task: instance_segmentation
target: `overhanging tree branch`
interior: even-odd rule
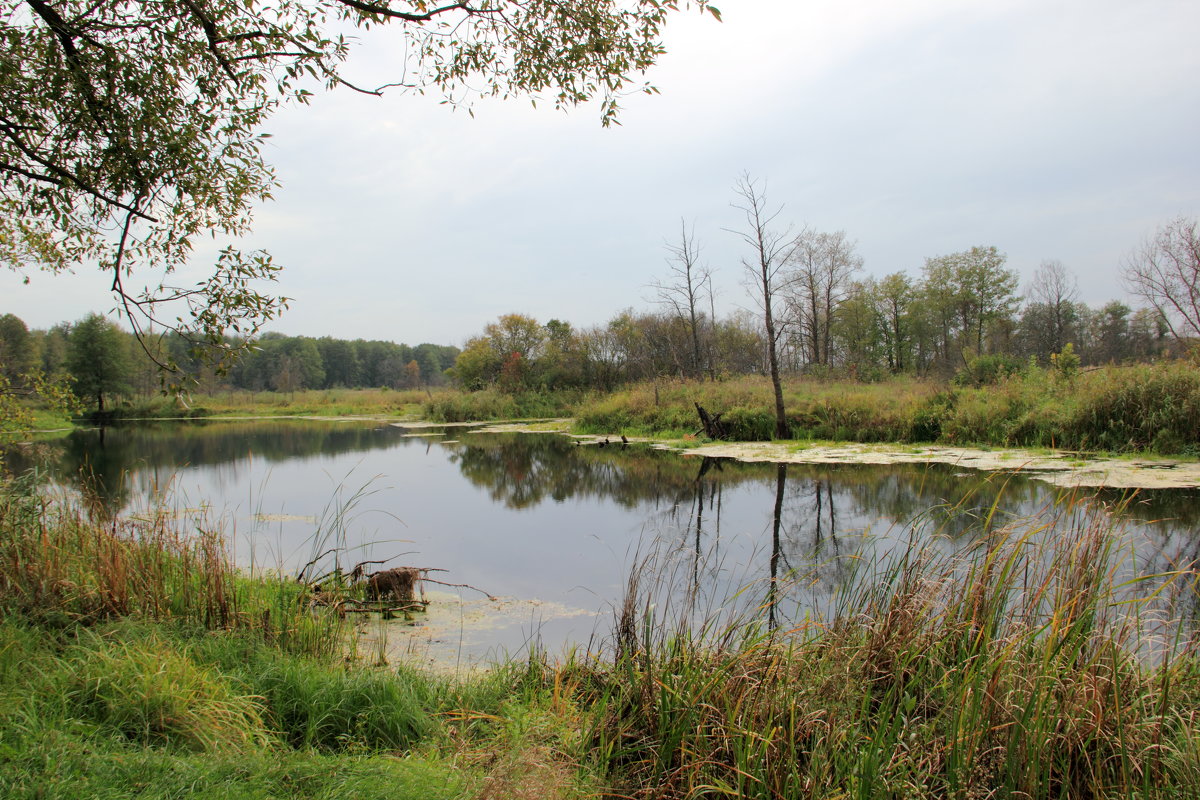
[[[197,236],[244,237],[250,232],[254,207],[272,194],[276,178],[261,154],[261,127],[285,102],[306,102],[314,81],[376,95],[389,84],[437,91],[453,104],[466,104],[476,97],[547,96],[561,109],[598,98],[603,124],[615,121],[617,96],[662,54],[661,33],[669,15],[687,6],[717,15],[704,0],[681,3],[670,0],[498,0],[428,4],[422,0],[321,0],[275,3],[252,0],[185,0],[157,3],[117,0],[0,0],[0,243],[0,264],[19,271],[38,265],[53,271],[91,263],[113,268],[117,298],[127,313],[154,312],[155,304],[174,299],[188,304],[187,327],[209,343],[221,342],[225,327],[250,335],[287,305],[284,299],[259,292],[254,283],[275,278],[278,269],[266,254],[224,249],[210,277],[191,291],[159,287],[142,297],[130,289],[132,274],[170,273],[186,265]],[[402,77],[373,90],[352,84],[341,73],[350,48],[340,26],[390,27],[405,55]]]

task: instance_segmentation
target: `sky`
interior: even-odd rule
[[[781,229],[844,230],[864,260],[863,275],[919,274],[926,258],[982,246],[996,246],[1026,282],[1044,260],[1058,259],[1079,278],[1080,300],[1096,305],[1127,296],[1120,282],[1120,261],[1158,226],[1177,216],[1200,216],[1200,50],[1194,43],[1200,12],[1196,0],[1040,0],[723,0],[723,23],[693,12],[675,17],[664,36],[668,52],[647,76],[661,94],[626,98],[619,127],[601,128],[598,104],[562,112],[526,101],[478,102],[473,115],[439,104],[436,96],[390,93],[379,99],[339,90],[274,116],[268,153],[283,186],[257,213],[252,246],[266,248],[284,268],[277,290],[290,298],[290,309],[269,329],[293,334],[460,345],[502,314],[515,312],[585,327],[603,323],[625,307],[649,308],[653,282],[667,278],[667,245],[678,240],[681,220],[691,227],[716,280],[718,313],[754,307],[741,281],[746,252],[735,232],[745,224],[734,203],[734,184],[743,174],[759,181]],[[71,275],[0,273],[0,308],[38,329],[113,307],[104,276],[83,266]],[[364,84],[384,83],[399,63],[385,36],[371,35],[352,56],[347,76]]]

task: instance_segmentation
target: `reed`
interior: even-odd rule
[[[1111,366],[1069,376],[1032,367],[983,387],[945,385],[900,377],[871,385],[848,380],[787,379],[783,385],[790,438],[864,442],[922,442],[964,445],[1052,447],[1125,453],[1153,452],[1170,455],[1200,454],[1200,373],[1186,361],[1125,367]],[[722,381],[661,381],[636,384],[611,393],[582,399],[576,408],[577,427],[581,432],[676,436],[699,430],[694,402],[723,417],[732,440],[751,441],[771,439],[775,427],[771,384],[764,378],[744,377]]]
[[[533,419],[570,416],[585,393],[576,390],[534,391],[511,393],[491,388],[472,392],[444,391],[425,400],[420,410],[426,419],[443,422],[489,421],[520,419]]]
[[[772,629],[758,616],[708,625],[665,618],[645,600],[627,600],[617,626],[613,659],[573,666],[591,675],[581,688],[593,710],[589,756],[607,769],[615,797],[1191,797],[1200,771],[1200,722],[1193,711],[1200,689],[1195,643],[1156,604],[1171,583],[1196,579],[1191,571],[1135,579],[1111,515],[1068,502],[1036,519],[1010,524],[984,537],[971,551],[949,556],[916,544],[894,559],[861,568],[826,611]],[[790,579],[805,584],[812,576],[792,575]]]
[[[94,521],[82,509],[62,501],[49,500],[39,494],[36,475],[28,475],[0,487],[0,611],[49,628],[61,628],[129,617],[186,624],[212,630],[254,630],[288,648],[324,654],[341,650],[341,624],[333,616],[314,616],[308,608],[304,587],[280,574],[272,578],[241,573],[233,563],[223,533],[201,520],[182,519],[163,510],[138,518]]]

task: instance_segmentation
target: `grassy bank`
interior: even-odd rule
[[[463,682],[345,657],[348,631],[336,616],[312,609],[296,581],[241,573],[232,567],[220,534],[165,521],[92,524],[75,512],[44,504],[28,486],[8,485],[0,499],[0,791],[3,797],[210,797],[387,798],[1002,797],[1194,797],[1200,780],[1200,659],[1189,637],[1196,606],[1166,602],[1194,597],[1195,574],[1186,572],[1132,581],[1116,523],[1103,511],[1068,502],[984,536],[976,549],[950,558],[918,546],[885,564],[863,562],[823,613],[775,614],[753,602],[753,618],[728,618],[716,606],[698,619],[685,591],[665,600],[662,572],[649,562],[636,572],[604,653],[549,664],[539,657],[511,662]],[[746,588],[778,599],[813,576],[783,573],[778,584]]]
[[[1200,371],[1186,362],[1097,369],[1067,378],[1039,368],[981,387],[964,387],[900,379],[874,384],[840,381],[791,380],[785,383],[785,403],[791,438],[863,442],[935,443],[957,445],[1048,447],[1120,453],[1143,452],[1192,456],[1200,455]],[[580,404],[575,414],[580,431],[600,433],[619,432],[676,436],[694,433],[700,425],[693,404],[697,402],[713,413],[722,413],[732,439],[746,441],[771,439],[774,428],[773,398],[768,380],[745,378],[721,382],[663,382],[637,385]]]
[[[409,417],[419,415],[424,404],[452,390],[439,388],[400,390],[378,389],[345,389],[305,390],[293,392],[251,392],[242,390],[213,393],[192,393],[183,397],[157,397],[147,400],[119,403],[106,414],[108,419],[194,418],[229,416],[278,416],[291,415]],[[94,415],[82,418],[90,420]]]
[[[537,391],[510,393],[493,388],[472,392],[447,392],[430,399],[423,404],[422,411],[424,418],[435,421],[453,422],[551,418],[572,416],[576,409],[592,394],[577,390],[550,392]]]
[[[83,797],[344,798],[580,797],[587,772],[560,767],[552,746],[558,731],[539,722],[551,693],[540,673],[519,662],[465,684],[398,667],[379,668],[346,657],[348,628],[336,615],[310,608],[309,595],[294,579],[247,575],[233,568],[220,534],[162,519],[93,524],[75,511],[42,502],[30,486],[8,483],[0,496],[0,797],[73,798]]]
[[[794,378],[784,381],[784,395],[790,438],[800,440],[945,444],[953,446],[1038,447],[1097,452],[1200,456],[1200,370],[1187,361],[1120,367],[1105,367],[1072,375],[1033,367],[980,387],[897,378],[878,383]],[[693,435],[700,428],[695,403],[721,416],[730,439],[738,441],[770,440],[775,430],[772,389],[765,378],[743,377],[715,382],[667,380],[639,383],[608,393],[580,391],[506,393],[494,388],[470,393],[448,388],[429,390],[331,390],[294,392],[234,392],[192,396],[186,400],[163,398],[115,407],[109,419],[295,415],[412,418],[448,422],[574,417],[581,433],[644,435],[675,439]],[[39,418],[38,428],[62,427],[63,419]]]
[[[996,532],[968,555],[941,558],[918,546],[888,565],[861,565],[866,572],[836,595],[831,612],[772,630],[763,622],[711,626],[645,625],[647,617],[669,615],[648,596],[628,601],[618,625],[618,655],[611,667],[573,675],[583,694],[600,709],[592,739],[610,762],[622,765],[615,777],[621,790],[638,797],[896,797],[977,798],[1195,797],[1200,781],[1200,677],[1196,649],[1155,611],[1131,598],[1156,591],[1194,590],[1196,575],[1189,572],[1122,585],[1126,562],[1107,516],[1070,506]],[[1052,522],[1066,523],[1061,538],[1039,539]],[[809,576],[793,575],[784,580],[806,582]]]

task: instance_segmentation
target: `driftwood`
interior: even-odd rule
[[[465,588],[480,592],[490,599],[495,599],[491,594],[468,584],[443,582],[429,577],[430,572],[443,572],[447,570],[430,567],[399,567],[383,570],[366,575],[364,566],[381,561],[365,561],[358,564],[347,574],[338,569],[322,577],[322,581],[331,577],[337,578],[328,589],[322,583],[314,581],[306,585],[311,593],[309,605],[314,608],[321,607],[334,609],[341,617],[351,613],[379,613],[386,619],[390,619],[396,612],[407,613],[427,610],[428,602],[424,590],[426,582],[448,587]],[[347,596],[347,591],[352,588],[360,589],[365,597],[361,600]],[[311,561],[301,572],[301,577],[313,565]]]
[[[493,595],[469,584],[444,582],[430,577],[429,572],[443,572],[447,570],[427,567],[400,567],[373,573],[367,580],[368,595],[381,599],[390,596],[399,601],[414,601],[416,591],[420,591],[420,602],[427,602],[424,593],[424,583],[430,583],[453,588],[465,588],[482,593],[491,600],[496,599]]]
[[[406,614],[413,612],[424,612],[427,608],[427,601],[413,600],[405,602],[398,602],[374,600],[359,600],[336,595],[330,592],[315,592],[309,603],[311,608],[325,607],[333,609],[341,617],[354,613],[379,613],[386,619],[390,619],[398,612]]]
[[[694,402],[694,404],[702,425],[702,431],[708,438],[717,440],[726,439],[730,436],[727,426],[721,420],[723,412],[712,415],[697,402]]]
[[[371,574],[366,580],[366,591],[368,596],[378,601],[388,598],[405,603],[414,601],[419,590],[421,602],[426,602],[422,582],[429,570],[424,568],[406,567],[399,567],[385,570]]]

